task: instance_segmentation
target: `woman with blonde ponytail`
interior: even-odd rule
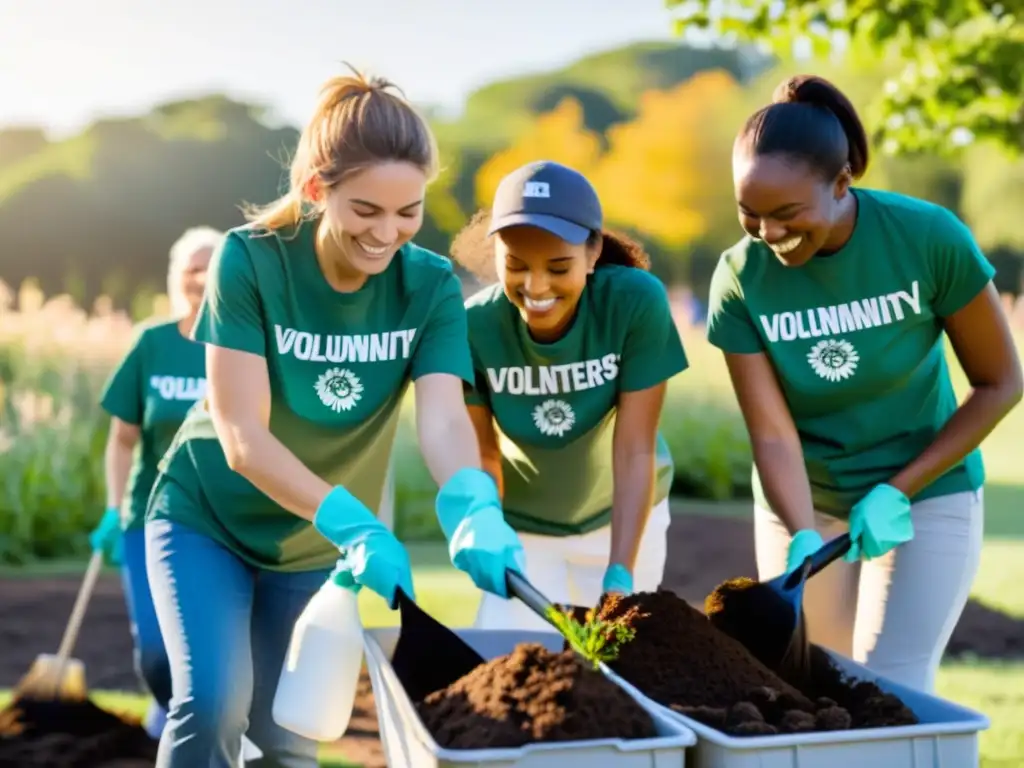
[[[449,260],[411,243],[423,222],[425,189],[438,170],[435,141],[425,121],[386,81],[355,76],[329,80],[296,149],[288,194],[266,207],[249,209],[249,224],[230,231],[213,259],[193,337],[206,346],[207,396],[203,407],[193,408],[165,457],[146,512],[146,539],[150,579],[160,625],[167,642],[173,694],[156,765],[160,768],[235,767],[243,733],[264,753],[260,765],[315,768],[317,744],[275,725],[270,711],[294,621],[334,568],[348,572],[356,590],[367,586],[395,608],[401,594],[415,600],[408,554],[377,517],[402,400],[410,384],[414,386],[419,444],[438,487],[437,511],[455,566],[467,572],[480,588],[505,597],[505,570],[522,568],[520,541],[504,520],[496,486],[480,466],[479,446],[463,400],[463,386],[474,381],[461,288]]]

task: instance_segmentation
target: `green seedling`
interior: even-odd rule
[[[622,645],[634,639],[635,630],[622,624],[607,621],[597,618],[596,613],[593,609],[587,612],[584,623],[579,622],[569,610],[561,611],[553,605],[548,611],[548,617],[567,639],[571,648],[592,663],[597,670],[601,662],[611,662],[618,658]]]

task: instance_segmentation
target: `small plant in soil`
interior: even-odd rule
[[[570,647],[592,663],[596,671],[602,662],[609,663],[618,658],[622,646],[635,638],[635,629],[623,623],[607,621],[598,617],[596,609],[588,609],[582,622],[575,617],[571,609],[560,610],[553,605],[548,611],[548,617],[565,637]]]

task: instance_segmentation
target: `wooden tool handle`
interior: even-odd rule
[[[80,588],[57,654],[59,663],[63,664],[70,655],[75,644],[92,593],[103,564],[102,551],[95,551],[92,556]]]

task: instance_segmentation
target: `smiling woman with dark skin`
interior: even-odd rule
[[[639,244],[603,230],[600,202],[591,184],[578,172],[554,162],[537,162],[517,169],[500,182],[491,211],[479,213],[453,243],[453,258],[483,279],[497,281],[466,301],[476,384],[466,397],[482,450],[482,463],[501,488],[506,519],[519,534],[526,554],[527,574],[535,586],[556,602],[593,606],[604,592],[653,591],[659,586],[665,562],[669,491],[673,475],[672,459],[657,429],[668,379],[689,367],[662,283],[648,272],[648,258]],[[480,628],[548,628],[524,606],[484,595],[475,625]]]
[[[929,692],[946,644],[966,602],[979,561],[983,527],[983,463],[978,445],[1022,398],[1021,366],[992,279],[994,271],[966,227],[947,209],[912,197],[852,186],[868,167],[868,142],[854,107],[834,86],[818,77],[797,77],[780,84],[772,104],[755,113],[743,127],[734,145],[733,170],[740,222],[748,236],[722,256],[711,283],[708,340],[722,350],[751,439],[754,460],[755,530],[759,576],[764,580],[796,567],[825,540],[848,530],[854,543],[847,556],[808,582],[805,605],[812,641],[851,657],[895,681]],[[972,388],[958,408],[943,349],[946,336]]]

